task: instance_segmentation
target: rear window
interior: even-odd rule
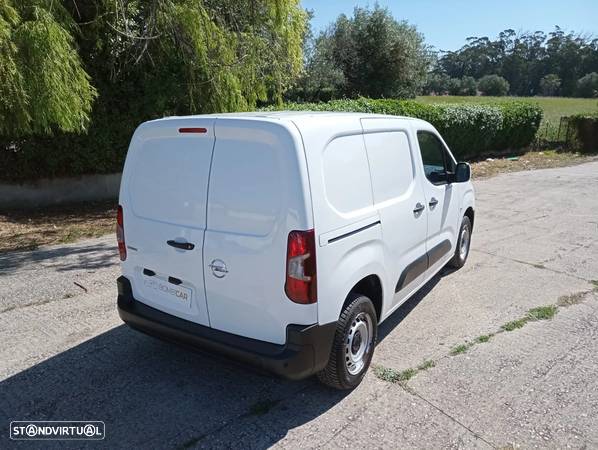
[[[135,155],[131,171],[132,175],[129,187],[133,212],[138,217],[199,228],[205,227],[206,217],[206,201],[208,178],[213,143],[213,139],[207,135],[195,136],[174,136],[144,140]]]

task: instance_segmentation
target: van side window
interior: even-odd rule
[[[328,201],[338,212],[347,214],[373,205],[371,183],[367,156],[362,135],[339,136],[331,141],[324,150],[322,162],[326,195]]]
[[[405,132],[399,131],[387,132],[365,133],[364,138],[366,145],[370,169],[374,198],[374,202],[378,203],[404,195],[408,190],[414,181],[414,169],[408,137]]]
[[[443,184],[447,182],[447,172],[454,172],[455,168],[455,163],[447,152],[442,142],[433,133],[425,131],[418,131],[417,136],[423,163],[425,175],[430,182],[434,184]]]

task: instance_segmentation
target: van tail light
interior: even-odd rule
[[[117,222],[116,231],[118,247],[120,259],[121,261],[125,261],[127,256],[125,241],[124,228],[123,209],[121,205],[118,205],[117,214]]]
[[[288,236],[286,267],[286,276],[285,291],[288,298],[294,302],[302,304],[309,304],[317,302],[317,288],[316,265],[315,242],[315,234],[313,229],[305,231],[291,231]]]

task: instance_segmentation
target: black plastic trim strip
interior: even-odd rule
[[[437,262],[448,253],[449,253],[451,249],[451,245],[449,240],[444,240],[435,246],[427,252],[429,261],[428,262],[428,266],[431,266]]]
[[[399,278],[399,279],[395,288],[395,293],[398,292],[422,274],[431,266],[437,262],[451,250],[451,245],[449,240],[444,240],[435,246],[427,252],[405,267]]]
[[[357,229],[341,235],[335,237],[328,240],[329,244],[345,238],[365,230],[381,224],[380,220],[377,221],[372,223],[364,226]]]
[[[118,295],[117,301],[119,314],[122,320],[135,329],[150,335],[194,349],[204,350],[225,355],[231,358],[246,362],[290,379],[301,379],[323,370],[328,362],[337,327],[337,321],[326,324],[299,325],[291,324],[286,327],[286,343],[277,344],[240,336],[218,330],[179,318],[153,308],[134,299],[130,282],[126,277],[122,276],[117,279]]]
[[[427,253],[417,258],[415,261],[414,261],[405,267],[399,278],[399,279],[395,288],[395,293],[398,292],[426,271],[428,267],[428,257]]]

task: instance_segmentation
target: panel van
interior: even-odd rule
[[[290,379],[300,379],[316,373],[324,383],[343,390],[357,387],[370,365],[376,342],[378,326],[447,264],[459,269],[468,257],[475,214],[475,204],[469,164],[456,161],[439,133],[427,122],[411,118],[353,113],[260,112],[163,118],[141,124],[134,133],[126,159],[121,183],[117,223],[117,237],[123,275],[118,278],[118,308],[121,319],[133,328],[167,340],[228,355]]]

